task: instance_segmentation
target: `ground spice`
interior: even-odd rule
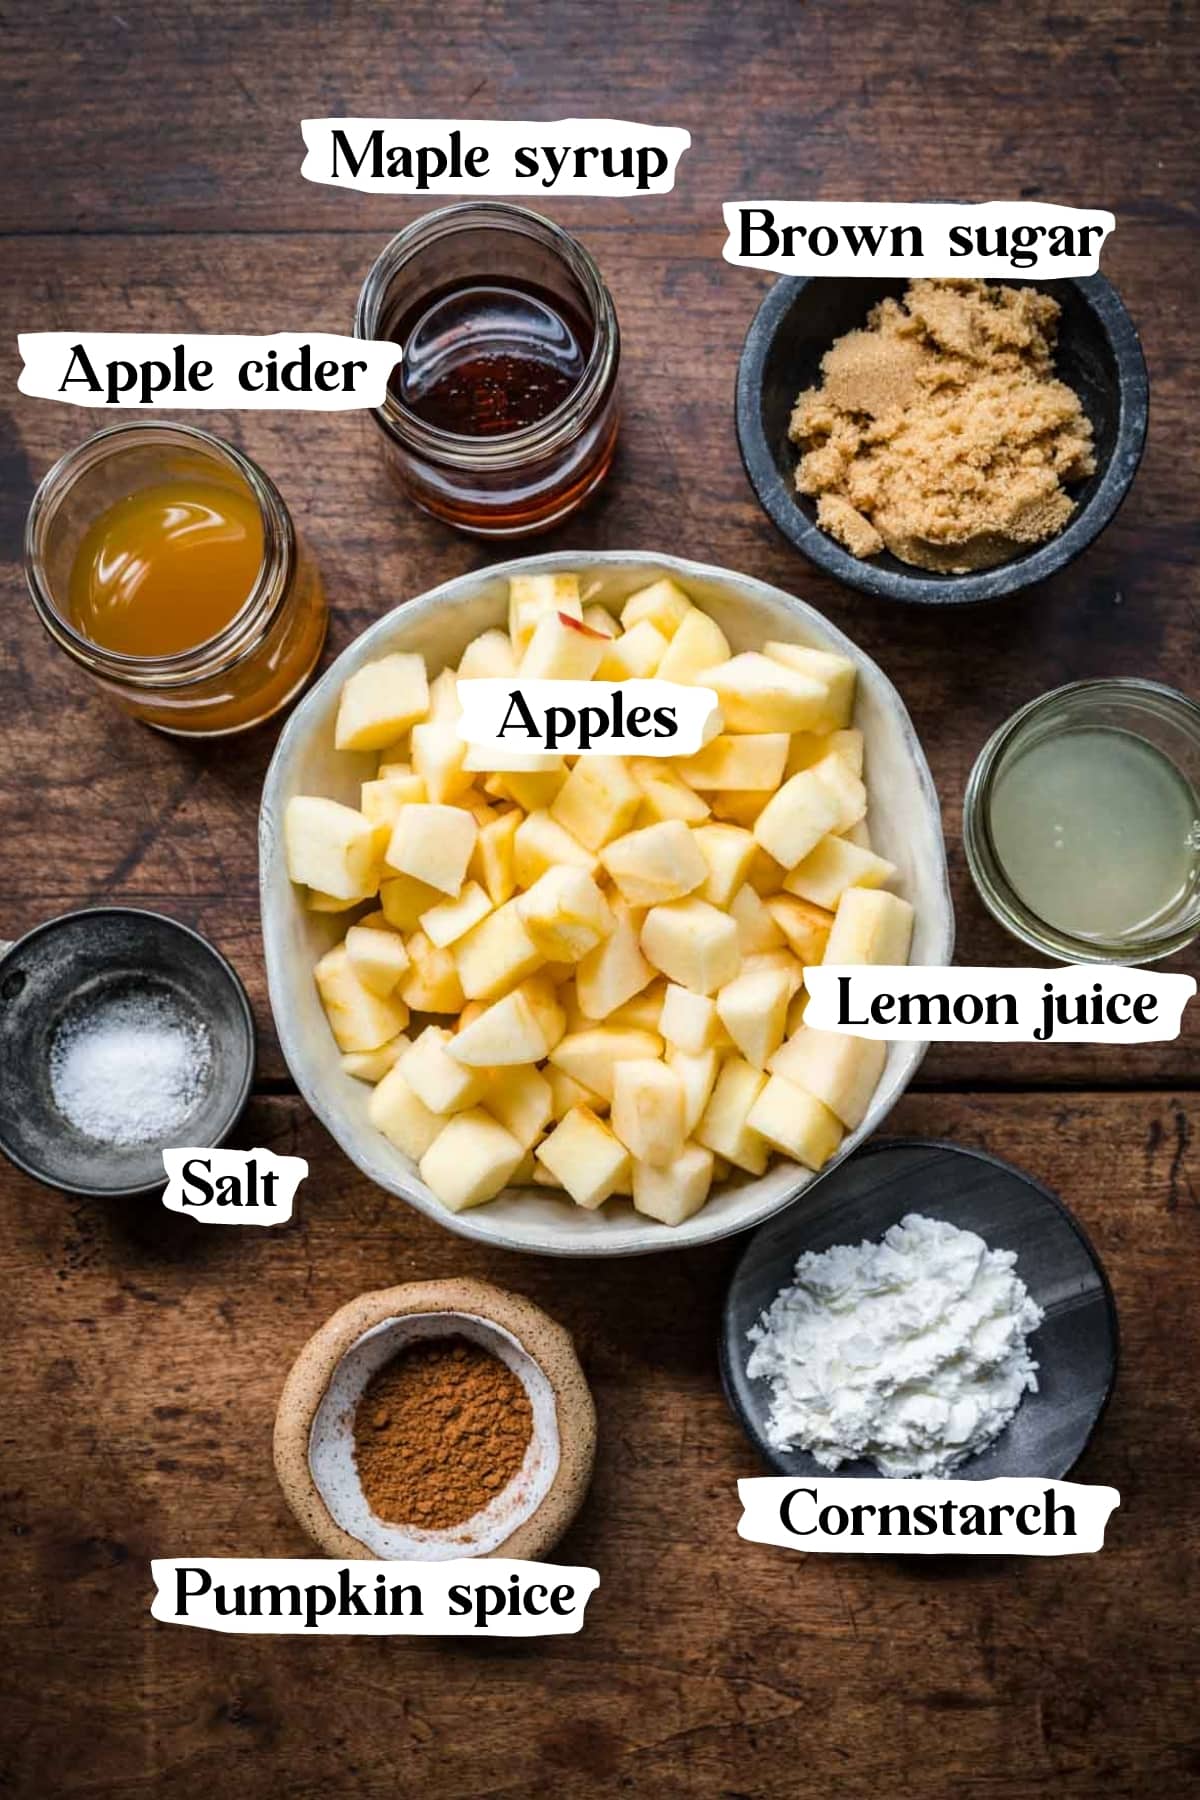
[[[966,280],[917,280],[900,299],[886,298],[870,312],[866,328],[838,338],[822,360],[822,385],[798,396],[788,434],[803,451],[794,478],[799,492],[816,497],[818,522],[859,558],[887,549],[903,561],[935,571],[960,573],[994,565],[1062,530],[1075,507],[1063,486],[1094,473],[1092,429],[1075,392],[1052,374],[1059,305],[1045,293]]]
[[[380,1519],[428,1530],[445,1530],[473,1517],[502,1491],[522,1465],[533,1431],[532,1407],[524,1385],[508,1366],[480,1345],[459,1336],[414,1342],[381,1367],[367,1383],[356,1410],[354,1424],[355,1458],[363,1492],[370,1508]]]

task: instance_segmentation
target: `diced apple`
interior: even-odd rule
[[[359,1052],[376,1050],[403,1030],[408,1021],[408,1011],[400,1000],[375,993],[361,983],[351,963],[345,945],[341,944],[327,952],[315,965],[314,976],[330,1027],[339,1050],[343,1052]]]
[[[723,790],[775,790],[781,781],[786,760],[789,740],[786,732],[737,736],[725,734],[717,736],[691,757],[678,760],[675,765],[678,773],[688,785],[702,791]]]
[[[897,874],[895,865],[839,836],[828,835],[785,877],[784,886],[787,892],[820,907],[833,910],[848,887],[878,888],[886,886]]]
[[[442,718],[415,725],[411,738],[413,766],[424,782],[429,802],[444,805],[466,791],[471,786],[471,773],[464,768],[467,745],[458,735],[454,724]]]
[[[692,603],[684,591],[670,578],[664,577],[637,591],[626,600],[620,615],[622,624],[628,631],[644,620],[649,620],[667,639],[671,639],[693,610]]]
[[[840,800],[813,768],[802,772],[789,779],[770,800],[753,827],[753,835],[761,847],[785,869],[791,868],[809,854],[823,835],[833,830],[841,811]]]
[[[596,671],[609,641],[607,637],[566,613],[548,612],[541,615],[521,659],[520,674],[523,679],[589,680]]]
[[[595,674],[599,680],[619,682],[635,679],[646,679],[654,676],[668,648],[667,638],[649,620],[643,620],[607,643]]]
[[[429,683],[429,702],[427,720],[455,724],[461,713],[461,705],[458,694],[456,673],[452,668],[444,668]]]
[[[714,1000],[671,982],[666,989],[658,1028],[668,1044],[690,1055],[698,1055],[714,1045],[719,1031],[719,1021]]]
[[[857,777],[862,778],[864,765],[864,741],[862,732],[855,729],[842,729],[828,733],[800,732],[792,736],[785,772],[788,777],[819,762],[829,755],[837,755]]]
[[[420,1177],[440,1201],[455,1213],[494,1198],[506,1185],[523,1158],[522,1147],[510,1133],[480,1107],[459,1114],[449,1120],[419,1162]]]
[[[429,1024],[399,1060],[397,1066],[411,1089],[429,1110],[440,1115],[448,1115],[476,1105],[482,1098],[487,1085],[486,1075],[477,1066],[464,1066],[464,1061],[449,1054],[450,1046],[458,1042],[458,1038],[443,1028]]]
[[[659,1168],[639,1160],[633,1163],[633,1204],[637,1211],[667,1225],[679,1225],[697,1213],[706,1203],[714,1176],[714,1158],[711,1152],[696,1143],[688,1143],[669,1168]]]
[[[708,1104],[719,1072],[720,1054],[714,1047],[695,1053],[686,1052],[673,1045],[668,1045],[665,1060],[667,1065],[678,1078],[684,1092],[684,1134],[686,1138],[694,1132]]]
[[[596,851],[631,828],[641,803],[641,790],[619,758],[589,756],[578,759],[550,806],[551,817],[589,850]]]
[[[607,638],[612,639],[619,635],[621,628],[606,607],[599,603],[584,605],[582,617],[584,623]]]
[[[793,997],[789,1007],[786,1024],[786,1037],[792,1037],[803,1025],[809,997],[805,989],[800,989]]]
[[[728,909],[736,892],[742,887],[755,856],[757,845],[751,832],[735,825],[715,822],[697,827],[691,835],[707,866],[707,875],[699,891],[699,897],[722,909]]]
[[[479,829],[470,814],[461,808],[435,804],[418,804],[405,807],[396,822],[387,850],[387,863],[391,868],[420,880],[452,897],[459,895]]]
[[[566,781],[566,763],[560,758],[554,758],[559,767],[525,770],[509,769],[489,777],[488,792],[492,791],[490,784],[495,782],[497,795],[512,800],[528,814],[548,808]]]
[[[914,920],[913,909],[907,901],[885,890],[851,887],[844,892],[839,902],[822,961],[829,964],[852,965],[860,964],[903,965],[908,961]]]
[[[522,656],[541,616],[548,612],[562,612],[580,620],[582,613],[578,576],[574,574],[535,574],[511,577],[509,583],[509,635],[517,660]]]
[[[464,650],[457,671],[459,679],[503,679],[516,674],[517,662],[508,634],[498,629],[491,629],[474,638]]]
[[[759,845],[758,852],[747,873],[747,882],[762,899],[781,892],[786,870]]]
[[[628,1151],[608,1126],[588,1106],[580,1105],[568,1111],[556,1127],[536,1149],[535,1157],[577,1204],[594,1211],[619,1188],[629,1172],[630,1162]]]
[[[745,883],[735,894],[728,909],[737,927],[740,949],[743,956],[769,951],[781,947],[785,942],[784,935],[765,904],[749,883]]]
[[[655,970],[643,954],[639,944],[641,914],[634,915],[625,904],[619,902],[613,907],[614,926],[607,938],[579,962],[576,974],[577,1005],[588,1020],[603,1020],[646,988],[654,980]]]
[[[422,931],[417,930],[405,941],[411,965],[400,986],[400,996],[413,1011],[437,1014],[459,1014],[464,1004],[464,994],[451,950],[434,946]]]
[[[767,733],[819,729],[827,701],[826,690],[820,683],[760,653],[747,651],[698,674],[696,684],[715,690],[727,728],[733,733]]]
[[[496,1068],[489,1081],[484,1099],[484,1106],[526,1150],[534,1145],[553,1117],[553,1105],[550,1084],[544,1075],[532,1066]]]
[[[766,909],[800,962],[806,966],[814,966],[822,962],[833,921],[832,914],[809,902],[786,895],[772,895],[765,902]]]
[[[548,868],[516,902],[528,933],[545,960],[572,963],[579,961],[611,935],[617,923],[610,905],[591,875],[581,868],[560,865]]]
[[[397,1065],[385,1074],[368,1100],[368,1116],[373,1126],[415,1163],[419,1162],[446,1123],[445,1118],[434,1113],[416,1096]]]
[[[873,846],[871,835],[866,817],[860,820],[845,833],[841,834],[845,841],[861,849],[872,850]],[[854,885],[864,885],[859,883]]]
[[[491,913],[453,946],[453,954],[464,993],[471,999],[494,999],[511,989],[539,968],[544,959],[529,933],[521,916],[515,897]]]
[[[662,1057],[663,1039],[655,1034],[626,1028],[612,1028],[602,1025],[564,1036],[550,1053],[550,1062],[609,1104],[613,1099],[614,1069],[622,1062]]]
[[[364,896],[358,896],[352,899],[347,899],[327,894],[319,890],[310,888],[305,891],[305,905],[307,910],[319,914],[334,914],[352,909],[361,903]]]
[[[458,1061],[476,1069],[501,1068],[542,1061],[563,1035],[564,1015],[555,998],[552,986],[544,978],[532,977],[488,1006],[482,1014],[456,1034],[447,1053]]]
[[[528,889],[546,872],[557,867],[573,867],[594,876],[599,866],[597,856],[585,847],[545,809],[532,812],[517,824],[513,841],[513,871],[517,887]]]
[[[852,828],[866,813],[867,799],[865,786],[843,757],[831,753],[813,765],[809,773],[823,782],[830,790],[838,804],[838,816],[832,830],[838,833]]]
[[[640,946],[647,959],[673,982],[700,994],[711,994],[735,977],[740,959],[737,929],[732,919],[704,901],[691,897],[652,908],[647,914],[641,930]]]
[[[694,834],[681,820],[671,819],[630,831],[607,845],[600,853],[600,861],[625,900],[632,906],[650,906],[683,897],[704,883],[710,869]]]
[[[406,932],[415,929],[426,912],[446,898],[442,891],[409,875],[393,874],[384,878],[380,883],[379,898],[382,910],[389,925],[398,930]]]
[[[358,810],[327,798],[295,795],[287,804],[284,822],[284,843],[289,879],[349,904],[371,896],[378,889],[382,859],[382,840],[387,833]]]
[[[601,1096],[550,1062],[545,1067],[544,1074],[550,1088],[553,1116],[556,1121],[561,1119],[576,1106],[586,1106],[596,1111],[606,1111],[609,1103]]]
[[[804,982],[803,966],[791,951],[787,948],[757,953],[742,958],[741,973],[766,970],[783,974],[786,978],[789,998],[802,989]]]
[[[702,671],[730,659],[730,647],[724,634],[714,620],[697,608],[693,608],[682,621],[672,636],[656,672],[658,678],[688,685],[696,684]]]
[[[772,1074],[751,1108],[747,1120],[748,1126],[776,1148],[814,1172],[819,1171],[838,1147],[843,1135],[842,1125],[833,1112],[814,1096],[779,1075]]]
[[[361,667],[346,681],[342,689],[335,728],[335,746],[338,750],[361,751],[382,749],[394,743],[412,724],[426,717],[429,707],[429,692],[423,656],[395,652]]]
[[[724,1062],[705,1112],[694,1134],[698,1142],[730,1163],[757,1177],[765,1171],[769,1157],[768,1143],[748,1124],[748,1115],[766,1084],[766,1075],[741,1058],[734,1055]]]
[[[410,1040],[402,1032],[375,1050],[343,1053],[341,1065],[345,1073],[357,1080],[374,1085],[381,1081],[409,1046]]]
[[[512,897],[516,890],[514,841],[524,814],[514,807],[498,814],[480,828],[467,872],[483,886],[493,906],[499,907]]]
[[[456,900],[444,900],[433,906],[421,916],[421,928],[436,947],[445,948],[456,942],[493,910],[492,902],[477,882],[467,881]]]
[[[745,969],[717,993],[716,1002],[718,1016],[739,1050],[748,1062],[765,1071],[770,1058],[783,1041],[788,1003],[792,993],[787,972],[770,966]]]
[[[792,1036],[777,1050],[771,1062],[771,1072],[782,1076],[822,1101],[850,1131],[858,1127],[865,1116],[886,1063],[887,1042],[804,1027]]]
[[[750,830],[772,796],[768,790],[743,790],[725,789],[714,791],[712,798],[712,810],[715,818]]]
[[[642,791],[642,808],[638,818],[645,824],[677,818],[688,824],[702,823],[711,813],[707,802],[681,779],[667,760],[659,758],[632,758],[628,764],[629,771]]]
[[[684,1089],[681,1079],[662,1060],[632,1059],[616,1064],[614,1075],[611,1121],[613,1131],[634,1157],[660,1167],[668,1165],[681,1153],[685,1137],[684,1122]]]
[[[360,805],[363,815],[376,824],[394,825],[403,805],[424,801],[428,798],[422,778],[410,770],[404,774],[396,774],[362,783],[360,791]]]
[[[667,984],[660,978],[606,1015],[607,1023],[613,1026],[626,1026],[656,1033],[660,1033],[660,1024]]]
[[[565,762],[558,753],[525,749],[517,746],[494,742],[486,744],[472,743],[466,746],[464,768],[473,775],[496,773],[565,774]]]
[[[373,993],[385,997],[392,993],[409,967],[409,959],[402,937],[395,931],[359,923],[348,930],[345,941],[349,961],[359,981]]]
[[[826,700],[820,723],[807,728],[826,732],[849,726],[855,705],[856,667],[850,660],[834,653],[806,646],[769,641],[763,645],[764,655],[820,684],[825,689]]]

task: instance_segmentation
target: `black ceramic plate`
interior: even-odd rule
[[[722,1377],[731,1407],[764,1460],[779,1473],[812,1477],[831,1474],[806,1454],[774,1450],[765,1436],[770,1384],[746,1378],[747,1332],[791,1278],[799,1254],[877,1238],[911,1211],[974,1231],[992,1247],[1017,1252],[1017,1272],[1046,1316],[1029,1343],[1039,1366],[1039,1392],[1026,1395],[1008,1428],[988,1448],[956,1469],[955,1478],[979,1480],[1024,1476],[1061,1479],[1082,1454],[1104,1410],[1115,1380],[1118,1346],[1116,1310],[1107,1278],[1083,1231],[1060,1201],[1028,1176],[993,1157],[946,1143],[912,1139],[873,1141],[808,1189],[795,1206],[768,1221],[752,1236],[735,1270],[725,1306],[721,1352]],[[837,1477],[879,1477],[875,1465],[861,1460],[840,1466]]]
[[[836,337],[865,325],[869,311],[885,295],[899,296],[907,285],[904,280],[822,277],[780,279],[769,289],[749,329],[736,376],[736,425],[741,456],[758,500],[783,534],[812,562],[847,585],[883,598],[937,606],[997,600],[1043,580],[1076,557],[1112,518],[1132,483],[1144,447],[1148,413],[1147,375],[1137,332],[1119,297],[1104,277],[1098,275],[1036,284],[1052,294],[1061,307],[1055,372],[1077,393],[1093,427],[1098,470],[1073,495],[1077,508],[1066,528],[1054,538],[995,567],[966,575],[936,574],[906,564],[887,552],[868,559],[856,558],[816,524],[815,502],[796,493],[793,476],[798,454],[786,436],[791,412],[799,392],[820,382],[820,361]],[[1006,286],[1031,285],[1005,277]]]

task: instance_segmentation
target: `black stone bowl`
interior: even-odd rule
[[[1064,1478],[1082,1455],[1105,1409],[1116,1379],[1118,1340],[1116,1309],[1106,1275],[1079,1224],[1056,1197],[1022,1172],[984,1153],[933,1140],[874,1140],[809,1188],[793,1207],[769,1220],[752,1235],[734,1273],[724,1311],[721,1347],[722,1378],[730,1406],[764,1461],[778,1473],[815,1478],[832,1474],[804,1452],[776,1450],[766,1439],[770,1383],[746,1376],[747,1332],[791,1278],[799,1254],[877,1239],[908,1212],[918,1212],[978,1233],[992,1248],[1016,1252],[1016,1271],[1046,1316],[1029,1342],[1038,1370],[1039,1390],[1025,1395],[1012,1421],[990,1446],[952,1471],[956,1479],[985,1480],[1001,1477]],[[839,1466],[837,1478],[879,1478],[876,1465],[862,1460]]]
[[[798,393],[819,383],[821,359],[837,337],[865,325],[870,309],[886,295],[900,296],[908,284],[902,279],[782,278],[768,291],[750,327],[739,364],[736,392],[736,426],[743,463],[760,504],[785,536],[814,564],[853,588],[881,598],[921,604],[950,605],[998,600],[1042,581],[1074,559],[1112,519],[1130,487],[1142,456],[1148,419],[1148,381],[1136,328],[1112,286],[1099,275],[1037,284],[1005,280],[1006,285],[1042,285],[1062,306],[1055,371],[1077,394],[1093,427],[1097,466],[1095,474],[1071,493],[1077,504],[1068,526],[1055,538],[992,568],[968,574],[934,574],[906,564],[886,551],[869,559],[856,558],[816,524],[816,502],[794,490],[796,451],[786,433]]]
[[[83,1134],[57,1109],[50,1080],[50,1052],[63,1018],[82,1016],[92,1000],[107,1001],[135,992],[163,996],[207,1029],[212,1047],[208,1078],[194,1106],[171,1140],[174,1146],[214,1148],[232,1131],[248,1099],[254,1068],[254,1024],[246,993],[234,970],[214,948],[189,928],[153,912],[118,907],[81,910],[50,921],[0,951],[0,1150],[27,1173],[50,1186],[93,1198],[151,1192],[165,1183],[161,1144],[112,1145]]]

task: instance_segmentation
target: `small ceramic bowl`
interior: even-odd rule
[[[302,1527],[325,1553],[333,1557],[429,1560],[496,1555],[537,1560],[547,1555],[571,1524],[586,1494],[594,1461],[596,1426],[594,1403],[568,1333],[535,1305],[520,1296],[472,1279],[407,1284],[361,1296],[334,1313],[302,1350],[288,1376],[279,1402],[274,1437],[275,1467],[287,1502]],[[519,1377],[530,1399],[534,1430],[522,1467],[505,1489],[478,1515],[451,1529],[432,1531],[381,1520],[372,1512],[363,1493],[354,1456],[353,1426],[356,1407],[369,1378],[406,1345],[421,1339],[464,1337],[491,1351]]]
[[[244,1110],[253,1078],[255,1051],[254,1019],[242,983],[229,963],[208,942],[186,926],[157,913],[122,907],[100,907],[67,914],[38,926],[15,943],[0,947],[0,1150],[26,1172],[50,1187],[98,1198],[149,1192],[165,1184],[162,1148],[177,1146],[212,1148],[226,1139]],[[50,1075],[52,1046],[62,1023],[85,1018],[89,1008],[130,996],[166,1000],[179,1015],[206,1028],[211,1048],[208,1069],[191,1110],[166,1145],[154,1141],[120,1145],[101,1142],[79,1130],[56,1106]]]
[[[704,1209],[678,1227],[661,1224],[615,1199],[596,1211],[579,1208],[537,1186],[507,1189],[491,1203],[453,1214],[429,1191],[412,1162],[373,1126],[367,1114],[371,1088],[347,1075],[323,1014],[312,971],[317,960],[344,934],[349,916],[309,912],[287,873],[282,821],[292,795],[317,793],[357,806],[361,782],[375,773],[375,756],[334,751],[334,726],[342,685],[362,665],[394,650],[423,654],[431,676],[455,662],[474,635],[506,624],[509,575],[578,571],[591,597],[618,611],[631,592],[665,575],[677,580],[697,606],[715,618],[736,651],[758,649],[770,638],[815,645],[853,659],[859,671],[855,723],[864,734],[873,846],[898,867],[897,890],[915,906],[912,963],[944,966],[952,961],[954,929],[939,804],[921,747],[902,700],[884,673],[855,644],[803,601],[747,576],[669,556],[579,551],[530,557],[456,578],[380,618],[342,653],[294,712],[283,730],[264,785],[260,826],[260,884],[264,946],[271,1002],[284,1056],[305,1100],[366,1177],[459,1234],[530,1253],[587,1256],[635,1254],[688,1247],[752,1227],[796,1197],[813,1177],[797,1165],[778,1159],[761,1178],[732,1177],[716,1185]],[[868,1114],[838,1152],[843,1155],[877,1127],[908,1084],[924,1053],[924,1044],[894,1042]]]
[[[1101,1418],[1115,1383],[1118,1352],[1116,1307],[1106,1275],[1082,1228],[1059,1199],[1026,1174],[985,1153],[938,1141],[908,1139],[875,1141],[814,1186],[804,1205],[772,1221],[751,1238],[735,1271],[724,1310],[721,1345],[722,1378],[731,1408],[762,1458],[777,1473],[807,1477],[878,1478],[879,1470],[870,1461],[845,1462],[833,1473],[802,1451],[776,1449],[767,1436],[771,1384],[747,1376],[748,1331],[792,1278],[797,1257],[838,1245],[877,1241],[909,1212],[920,1213],[977,1233],[992,1248],[1016,1252],[1016,1272],[1046,1316],[1029,1341],[1038,1369],[1038,1391],[1026,1394],[1007,1428],[984,1450],[952,1471],[956,1479],[983,1481],[999,1477],[1064,1478],[1083,1454]]]
[[[1072,496],[1078,504],[1066,528],[1053,539],[992,568],[967,574],[937,574],[908,565],[887,552],[865,560],[854,556],[816,524],[816,501],[795,491],[796,449],[787,436],[790,416],[799,392],[820,383],[820,361],[837,337],[865,325],[869,311],[885,296],[900,296],[906,281],[857,278],[780,278],[767,293],[749,329],[739,365],[736,393],[736,431],[745,468],[761,505],[786,538],[814,564],[852,588],[881,598],[930,605],[956,605],[1002,599],[1049,577],[1085,549],[1113,517],[1131,485],[1143,452],[1148,419],[1148,385],[1145,363],[1135,327],[1111,284],[1098,275],[1035,285],[1005,278],[1005,286],[1044,285],[1062,307],[1055,372],[1076,392],[1093,426],[1097,470]]]

